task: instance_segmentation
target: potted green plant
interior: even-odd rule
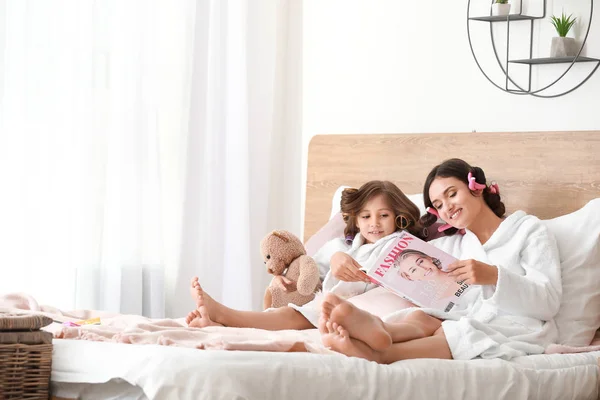
[[[505,16],[509,14],[511,6],[508,2],[508,0],[495,0],[492,6],[491,10],[492,16]]]
[[[561,17],[553,16],[550,17],[551,21],[559,36],[552,38],[551,47],[551,57],[572,57],[577,55],[579,49],[574,38],[566,37],[570,30],[576,22],[576,18],[571,15],[567,16],[563,11]]]

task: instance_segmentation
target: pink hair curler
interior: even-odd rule
[[[439,213],[435,209],[431,207],[427,207],[426,211],[431,214],[437,217],[437,218],[441,218],[439,216]]]
[[[473,177],[471,172],[469,172],[468,175],[468,185],[469,189],[473,191],[482,190],[486,188],[486,185],[477,183],[475,179],[477,178]]]
[[[499,194],[499,187],[497,183],[492,183],[489,188],[490,188],[490,192],[493,194]]]
[[[451,225],[446,223],[438,227],[438,232],[443,232],[448,229],[452,228],[452,226]],[[434,209],[430,207],[427,207],[427,212],[439,218],[439,213]],[[465,229],[459,229],[458,232],[459,233],[463,235],[466,233]]]

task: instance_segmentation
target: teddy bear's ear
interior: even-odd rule
[[[285,243],[289,242],[289,238],[285,236],[283,232],[279,231],[273,231],[272,234],[273,235],[279,238],[285,242]]]

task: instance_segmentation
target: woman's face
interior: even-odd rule
[[[429,195],[433,206],[438,212],[441,219],[452,226],[459,229],[468,228],[472,223],[480,212],[483,206],[483,200],[482,196],[474,196],[465,183],[453,177],[442,178],[438,176],[431,184],[429,190]]]
[[[430,257],[414,254],[401,255],[398,263],[397,264],[399,268],[399,273],[403,274],[407,279],[415,281],[429,280],[435,277],[439,272],[439,270]]]
[[[395,219],[395,215],[391,207],[386,200],[385,195],[377,195],[369,200],[358,214],[356,223],[361,234],[365,239],[367,243],[373,243],[382,238],[396,231]]]

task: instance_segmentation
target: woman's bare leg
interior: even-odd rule
[[[191,284],[191,294],[195,301],[200,317],[188,321],[188,326],[199,327],[203,327],[218,324],[230,327],[245,327],[269,330],[283,330],[292,329],[299,330],[315,328],[302,314],[289,307],[281,307],[269,312],[241,311],[229,308],[211,298],[208,294],[204,292],[198,281],[198,277],[193,277]]]
[[[375,351],[365,343],[357,339],[351,338],[347,330],[335,323],[329,321],[319,325],[319,328],[322,334],[321,338],[324,345],[333,350],[351,357],[363,358],[372,361],[380,362],[381,358],[381,352]]]
[[[211,320],[208,316],[206,311],[206,307],[200,307],[200,308],[193,310],[187,315],[185,320],[187,325],[190,327],[202,328],[208,326],[224,326]]]
[[[442,321],[425,313],[420,310],[414,310],[401,321],[396,323],[385,323],[384,327],[392,338],[393,343],[404,342],[421,338],[432,336],[441,326]]]
[[[348,332],[342,327],[335,324],[330,327],[328,333],[322,336],[323,343],[333,350],[352,357],[362,358],[384,364],[390,364],[400,360],[423,358],[448,359],[453,359],[445,336],[441,327],[433,336],[417,339],[401,343],[395,343],[386,350],[382,351],[375,351],[362,341],[349,337]]]
[[[395,343],[388,349],[379,355],[379,363],[388,364],[401,360],[424,358],[447,359],[452,359],[452,355],[442,327],[440,327],[433,336],[413,340],[401,343]]]
[[[379,351],[385,350],[393,343],[409,341],[430,336],[441,327],[441,321],[419,310],[415,310],[406,316],[401,322],[393,323],[384,323],[380,318],[360,309],[349,302],[330,293],[325,296],[322,306],[322,321],[320,325],[321,333],[328,333],[323,324],[329,321],[340,325],[348,332],[350,337],[364,342],[373,349]]]

